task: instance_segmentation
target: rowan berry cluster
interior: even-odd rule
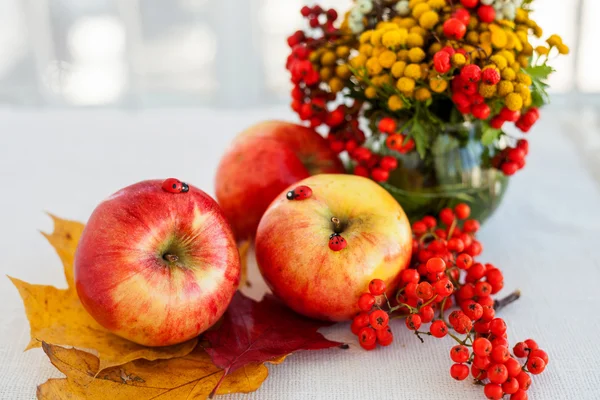
[[[358,297],[358,306],[361,311],[352,321],[351,329],[358,337],[360,345],[367,350],[373,350],[377,344],[386,346],[393,342],[393,335],[388,321],[395,319],[404,319],[406,327],[423,342],[426,335],[441,338],[448,336],[458,342],[450,351],[450,358],[454,363],[450,369],[450,375],[457,380],[465,380],[470,374],[476,383],[484,385],[484,393],[487,398],[498,400],[509,394],[512,400],[527,400],[527,392],[531,383],[530,375],[542,373],[548,363],[548,355],[531,339],[515,344],[511,356],[506,322],[496,315],[497,311],[520,296],[517,291],[504,299],[494,300],[492,296],[504,288],[504,278],[502,272],[492,264],[478,262],[477,258],[484,249],[475,236],[480,226],[476,220],[469,219],[470,209],[466,204],[459,204],[453,209],[447,208],[442,210],[437,218],[428,216],[413,224],[413,254],[410,266],[401,272],[399,289],[389,298],[390,291],[380,279],[374,279],[369,285],[369,292]]]
[[[510,175],[523,167],[524,161],[510,158],[517,153],[506,146],[512,139],[502,133],[505,123],[510,122],[526,134],[539,118],[539,107],[547,101],[544,81],[552,70],[546,63],[550,54],[566,54],[570,51],[558,35],[549,36],[546,46],[532,47],[530,36],[542,36],[542,30],[530,16],[529,2],[514,0],[357,0],[338,24],[338,13],[332,9],[326,10],[318,6],[302,8],[301,13],[307,20],[310,30],[296,32],[287,39],[292,51],[287,62],[294,86],[292,92],[292,108],[312,127],[327,126],[329,145],[337,153],[346,153],[349,158],[352,172],[382,182],[387,181],[395,165],[383,156],[402,159],[402,155],[416,150],[423,159],[431,154],[436,139],[450,123],[477,122],[483,126],[479,139],[490,148],[490,160],[497,154],[496,163],[488,164]],[[367,132],[359,123],[363,118],[369,122]],[[382,120],[388,129],[377,129]]]

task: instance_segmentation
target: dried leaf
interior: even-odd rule
[[[63,220],[51,215],[54,221],[54,232],[44,235],[57,252],[64,266],[64,272],[68,285],[68,289],[58,289],[52,286],[31,284],[15,278],[9,277],[18,290],[23,300],[30,325],[30,334],[31,338],[26,350],[40,346],[42,341],[50,343],[94,350],[98,353],[100,370],[141,358],[152,360],[184,356],[192,351],[197,343],[197,339],[173,346],[158,348],[145,347],[112,334],[96,322],[85,310],[79,300],[74,285],[73,264],[75,251],[84,226],[78,222]]]
[[[285,306],[272,295],[266,295],[259,303],[237,292],[224,316],[221,326],[217,330],[206,332],[204,336],[211,346],[205,348],[215,364],[225,370],[224,378],[241,368],[254,363],[260,363],[272,360],[283,361],[285,356],[298,350],[314,350],[330,348],[342,345],[341,343],[327,340],[324,336],[317,332],[319,328],[330,325],[330,323],[308,319],[295,313]],[[219,381],[213,390],[220,392],[221,381]]]
[[[106,369],[98,373],[99,361],[97,357],[86,352],[43,343],[42,347],[54,366],[67,376],[63,379],[51,379],[38,387],[37,398],[41,400],[85,399],[90,400],[100,399],[123,400],[151,400],[206,399],[216,384],[224,374],[223,370],[215,366],[201,346],[197,346],[191,353],[183,357],[157,361],[138,360]],[[221,394],[234,393],[248,393],[259,388],[268,375],[268,368],[260,363],[252,363],[225,377],[217,393]]]

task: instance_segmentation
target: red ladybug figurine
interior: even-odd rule
[[[347,244],[346,240],[340,235],[338,233],[334,233],[330,236],[329,243],[329,248],[334,251],[340,251],[346,248]]]
[[[173,193],[185,193],[189,191],[189,187],[186,183],[179,180],[175,178],[169,178],[164,181],[162,185],[162,189],[168,192]]]
[[[307,186],[299,186],[294,189],[288,192],[287,191],[286,198],[289,200],[303,200],[309,198],[312,194],[312,190]]]

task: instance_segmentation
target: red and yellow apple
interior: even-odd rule
[[[296,312],[312,318],[335,321],[350,319],[359,311],[357,304],[360,294],[368,291],[368,283],[375,278],[382,279],[386,284],[389,295],[398,286],[401,271],[409,265],[412,249],[412,236],[410,224],[403,210],[393,197],[379,185],[368,179],[352,175],[337,175],[325,174],[310,177],[288,188],[289,191],[303,184],[312,190],[310,197],[297,201],[294,196],[287,196],[285,191],[279,194],[262,217],[256,234],[256,257],[262,275],[274,294]],[[334,234],[331,249],[329,243],[333,233],[345,238],[345,247],[340,246]]]
[[[163,181],[152,180],[136,183],[117,192],[96,207],[84,230],[75,255],[75,280],[77,292],[84,307],[98,323],[115,334],[140,344],[150,346],[164,346],[183,342],[196,336],[214,324],[225,311],[238,286],[240,274],[240,259],[232,231],[218,205],[211,197],[197,188],[184,186],[187,191],[172,193],[162,188]]]
[[[261,217],[271,202],[283,189],[300,180],[319,173],[344,173],[344,168],[338,157],[329,147],[326,140],[314,130],[297,124],[278,121],[266,121],[250,127],[236,138],[220,161],[216,176],[216,197],[225,215],[231,224],[237,239],[245,239],[254,236]]]

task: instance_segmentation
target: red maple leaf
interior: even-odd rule
[[[294,352],[298,350],[316,350],[342,346],[342,343],[328,340],[316,330],[332,323],[308,319],[293,312],[272,295],[266,295],[259,303],[237,292],[224,316],[222,323],[218,329],[208,332],[203,336],[211,345],[205,349],[216,366],[223,368],[225,372],[211,394],[212,397],[226,375],[250,363],[262,363]]]

